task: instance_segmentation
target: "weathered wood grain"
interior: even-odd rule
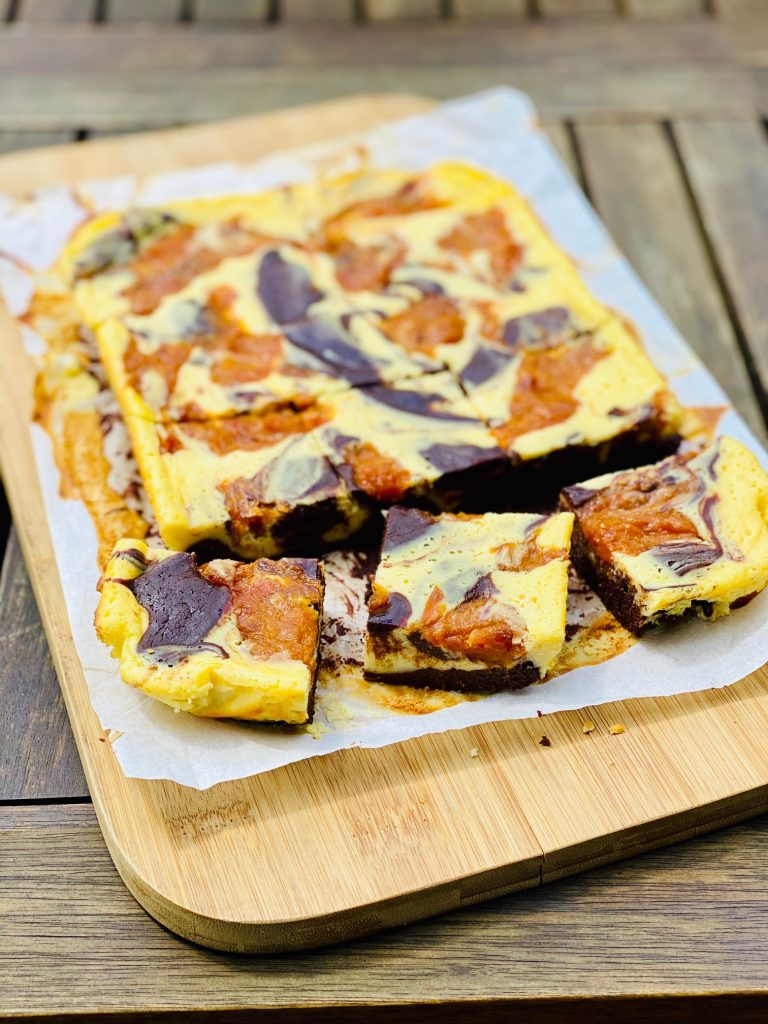
[[[202,121],[293,106],[312,101],[350,96],[369,90],[382,92],[407,90],[437,98],[449,98],[500,85],[511,85],[528,93],[544,116],[606,118],[620,116],[659,118],[695,114],[746,116],[751,108],[750,84],[738,69],[708,65],[694,66],[676,63],[624,68],[603,62],[597,71],[592,60],[583,65],[566,62],[544,67],[470,65],[452,67],[448,75],[444,68],[419,66],[375,66],[296,68],[211,68],[204,75],[185,69],[71,73],[57,76],[55,89],[47,78],[36,74],[11,72],[0,77],[5,102],[0,110],[0,128],[76,128],[117,129]]]
[[[73,141],[74,135],[72,131],[29,131],[20,130],[16,131],[0,131],[0,155],[16,151],[56,145]]]
[[[320,25],[327,22],[338,23],[352,23],[356,17],[356,6],[354,0],[322,0],[322,4],[314,0],[280,0],[278,9],[279,21],[288,23],[305,21],[316,23]]]
[[[411,18],[430,19],[434,20],[439,18],[441,13],[441,0],[364,0],[363,9],[367,18],[372,21],[395,19]]]
[[[721,16],[715,22],[718,32],[731,51],[734,60],[741,66],[753,72],[758,72],[754,77],[758,102],[764,111],[766,107],[765,80],[763,76],[768,65],[768,6],[764,6],[759,17],[747,18]]]
[[[538,0],[538,7],[545,16],[552,15],[564,15],[573,16],[617,14],[618,10],[616,0]]]
[[[724,16],[738,17],[748,19],[754,16],[759,16],[765,14],[765,7],[764,0],[713,0],[714,9],[717,15]]]
[[[0,741],[0,800],[38,800],[85,797],[88,793],[43,629],[23,562],[15,533],[11,532],[4,559],[0,579],[0,704],[2,708],[2,737]]]
[[[663,127],[655,124],[580,125],[576,131],[591,197],[620,247],[753,429],[764,434],[765,426],[725,304],[668,137]]]
[[[269,11],[269,0],[194,0],[193,9],[193,17],[200,22],[208,21],[225,22],[227,21],[260,22],[266,21]]]
[[[511,16],[517,19],[529,13],[531,6],[529,0],[453,0],[452,5],[453,15],[458,18],[467,19],[479,19],[489,17],[507,17]]]
[[[84,24],[26,26],[10,25],[0,29],[0,68],[46,76],[86,70],[90,73],[125,70],[242,67],[322,68],[326,67],[415,65],[445,71],[446,67],[483,65],[504,68],[511,64],[548,69],[560,61],[583,61],[598,78],[603,64],[651,67],[678,64],[695,69],[733,67],[735,62],[731,34],[711,19],[664,23],[652,20],[606,19],[511,19],[503,23],[461,20],[394,25],[387,21],[369,25],[335,24],[273,25],[268,32],[247,32],[226,24],[142,25]]]
[[[16,11],[16,20],[20,21],[41,22],[66,22],[75,21],[88,22],[94,18],[96,10],[96,0],[19,0]]]
[[[126,22],[174,22],[179,20],[182,7],[181,0],[107,0],[105,14],[108,21],[121,23]]]
[[[739,1022],[755,1020],[768,991],[768,939],[762,923],[768,910],[764,878],[768,870],[768,822],[764,819],[587,874],[340,947],[303,955],[234,958],[197,949],[157,927],[132,900],[112,867],[90,806],[0,808],[0,977],[0,1015],[145,1011],[155,1020],[164,1012],[184,1012],[185,1022],[218,1011],[224,1021],[251,1010],[248,1021],[263,1021],[268,1011],[304,1006],[313,1011],[310,1020],[376,1022],[397,1013],[397,1020],[598,1022],[714,1020],[717,1009],[731,1008]],[[729,993],[754,992],[750,1013],[745,1000],[729,1002]]]
[[[761,386],[764,409],[768,411],[768,290],[765,283],[765,268],[768,263],[768,240],[765,229],[768,212],[768,143],[763,125],[756,122],[701,121],[695,122],[682,120],[675,124],[674,130],[706,231],[723,272],[725,283],[746,342]]]
[[[696,13],[703,14],[705,6],[703,0],[619,0],[621,11],[628,16],[647,17],[672,17]]]

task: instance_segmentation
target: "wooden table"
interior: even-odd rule
[[[756,431],[765,437],[768,408],[768,155],[763,117],[768,111],[768,4],[755,0],[332,0],[0,0],[0,152],[58,141],[249,112],[362,91],[408,90],[442,98],[502,83],[524,88],[537,103],[554,142],[636,268]],[[0,599],[0,1016],[50,1020],[335,1021],[422,1020],[691,1020],[722,1011],[741,1021],[762,1020],[768,1011],[768,842],[768,822],[763,819],[620,864],[339,948],[286,957],[240,958],[199,950],[163,931],[132,900],[111,865],[93,813],[18,546],[5,509]]]

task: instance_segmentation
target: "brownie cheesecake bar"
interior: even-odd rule
[[[549,517],[521,514],[451,515],[434,516],[420,510],[395,507],[388,512],[380,559],[371,587],[364,672],[367,679],[418,686],[480,692],[518,689],[544,677],[563,646],[565,634],[570,542],[573,516],[561,513]]]
[[[505,468],[506,460],[494,437],[450,373],[442,372],[393,385],[361,388],[327,399],[324,404],[330,411],[328,419],[318,429],[318,435],[331,464],[352,495],[365,503],[388,505],[396,503],[422,505],[438,510],[450,510],[488,493]]]
[[[192,553],[176,553],[127,538],[118,544],[104,574],[95,620],[97,634],[119,660],[123,681],[171,707],[197,716],[301,724],[312,721],[324,585],[322,563],[312,559],[258,560],[249,564],[228,560],[217,560],[198,566]]]
[[[201,421],[160,424],[136,416],[127,420],[141,474],[164,542],[173,549],[186,550],[205,543],[208,551],[214,541],[233,553],[249,558],[288,553],[309,554],[350,537],[365,521],[369,512],[350,492],[332,468],[321,443],[319,429],[330,413],[323,405],[300,410],[280,409],[267,413]]]
[[[302,407],[317,397],[355,387],[405,379],[442,369],[442,363],[422,352],[399,345],[394,328],[388,327],[387,309],[402,310],[403,298],[377,298],[375,310],[354,310],[339,292],[322,292],[312,281],[323,277],[308,254],[282,246],[245,257],[227,259],[214,270],[195,279],[181,291],[170,295],[150,314],[109,320],[95,328],[102,358],[115,391],[130,398],[132,411],[160,421],[209,418],[261,411],[286,404]]]
[[[631,332],[613,316],[596,323],[578,314],[578,304],[560,305],[555,292],[552,304],[519,315],[509,303],[486,315],[484,326],[475,323],[475,331],[484,330],[466,363],[452,362],[464,389],[488,422],[498,443],[510,459],[512,485],[516,493],[557,493],[561,485],[602,469],[637,465],[675,451],[680,443],[681,408]]]
[[[702,450],[672,457],[640,469],[604,475],[563,490],[560,507],[575,514],[572,557],[577,571],[594,589],[621,624],[637,635],[660,623],[677,620],[692,612],[706,619],[717,618],[747,603],[768,584],[768,476],[750,451],[734,439],[722,436]]]

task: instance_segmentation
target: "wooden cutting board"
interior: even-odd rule
[[[326,944],[449,910],[688,837],[768,809],[768,673],[764,668],[729,688],[663,699],[635,700],[532,720],[506,722],[426,737],[378,750],[351,749],[200,792],[171,783],[125,779],[93,711],[70,632],[25,422],[30,415],[32,371],[11,318],[0,312],[3,374],[0,384],[0,448],[5,483],[95,807],[112,859],[132,894],[157,920],[182,936],[212,948],[240,951],[278,951]],[[15,154],[0,159],[0,190],[10,191],[130,172],[147,175],[218,159],[252,160],[272,150],[328,138],[429,108],[431,102],[414,96],[365,96],[235,121]],[[621,736],[607,732],[615,722],[626,726]],[[587,718],[596,724],[591,735],[581,731]]]

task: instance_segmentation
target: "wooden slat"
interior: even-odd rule
[[[17,8],[16,21],[48,22],[69,22],[74,21],[89,22],[94,18],[96,11],[96,5],[95,0],[20,0]]]
[[[715,23],[722,38],[730,50],[733,58],[737,64],[748,69],[765,70],[768,66],[768,5],[766,5],[760,16],[743,18],[737,17],[718,16]],[[761,100],[765,110],[765,95],[760,97],[760,83],[758,79],[758,99]],[[670,21],[670,25],[677,24]]]
[[[513,16],[518,18],[528,13],[530,6],[528,0],[453,0],[452,9],[455,16],[467,19],[478,19],[488,17],[502,17]]]
[[[139,22],[143,21],[160,22],[173,22],[179,20],[182,8],[182,0],[107,0],[106,13],[107,20],[114,22]]]
[[[669,140],[662,126],[646,124],[626,125],[577,125],[577,136],[591,197],[620,247],[754,430],[762,432],[765,427],[734,332]]]
[[[701,121],[679,121],[674,130],[707,233],[720,265],[762,387],[764,399],[768,392],[768,291],[765,280],[765,268],[768,263],[768,237],[764,228],[768,217],[768,144],[763,126],[755,122]]]
[[[0,706],[2,710],[2,737],[0,741],[0,800],[19,799],[30,800],[85,797],[88,793],[40,619],[15,535],[12,530],[6,551],[0,578],[0,648],[4,652],[0,661]]]
[[[713,0],[715,10],[718,15],[725,16],[733,16],[743,18],[748,18],[754,16],[764,15],[765,11],[765,4],[764,0]]]
[[[373,21],[379,20],[413,18],[437,20],[441,14],[441,5],[440,0],[365,0],[363,5],[366,17]]]
[[[663,18],[694,14],[703,14],[705,10],[705,0],[619,0],[623,12],[629,16],[644,17],[659,17]]]
[[[266,20],[269,9],[269,0],[195,0],[193,8],[195,20],[220,22],[235,21],[247,21],[262,22]]]
[[[751,77],[756,91],[757,97],[755,105],[756,108],[764,118],[768,118],[768,67],[761,66],[755,69],[751,70]]]
[[[134,903],[112,867],[90,806],[0,808],[0,904],[3,910],[0,950],[0,1015],[81,1014],[120,1008],[121,1014],[146,1012],[154,1022],[172,1010],[190,1024],[218,1011],[222,1020],[263,1021],[268,1011],[307,1006],[307,1016],[279,1016],[280,1021],[362,1022],[403,1021],[489,1022],[507,1020],[569,1024],[715,1020],[717,1010],[729,1009],[739,1023],[757,1021],[768,989],[768,934],[761,924],[768,912],[768,822],[764,819],[572,879],[343,946],[301,955],[233,958],[199,950],[161,929]],[[728,994],[751,991],[751,1002]]]
[[[307,21],[316,22],[320,24],[328,22],[343,22],[352,23],[355,19],[355,5],[354,0],[323,0],[322,4],[314,0],[280,0],[279,9],[279,21],[289,23]]]
[[[18,131],[0,131],[0,154],[61,144],[73,141],[73,131],[26,131],[20,130]]]
[[[146,26],[100,25],[97,34],[90,25],[39,26],[32,32],[20,25],[1,29],[0,69],[41,76],[63,74],[195,68],[215,71],[225,68],[305,67],[326,73],[329,68],[413,66],[441,73],[456,66],[487,68],[487,74],[513,75],[516,68],[539,68],[542,74],[563,72],[573,71],[569,87],[579,86],[578,76],[600,79],[604,73],[648,71],[668,75],[675,66],[686,77],[693,71],[716,74],[735,65],[729,42],[713,19],[664,22],[615,18],[558,20],[520,18],[501,28],[483,21],[433,21],[429,25],[377,23],[374,29],[344,24],[274,25],[266,32],[246,33],[236,26],[195,24]]]
[[[648,68],[596,67],[592,60],[580,68],[567,61],[548,66],[508,68],[477,65],[452,67],[449,75],[444,68],[387,66],[237,69],[228,67],[212,68],[204,75],[184,69],[58,75],[53,89],[50,80],[37,74],[15,73],[0,76],[0,89],[6,99],[0,111],[0,128],[45,128],[57,127],[115,129],[200,121],[358,94],[364,91],[405,90],[442,99],[502,84],[514,85],[530,95],[544,116],[612,118],[618,115],[653,118],[687,114],[747,115],[751,100],[749,88],[739,71],[725,67],[658,64]]]
[[[555,15],[564,15],[575,16],[614,14],[618,13],[617,0],[538,0],[538,6],[544,16]]]

